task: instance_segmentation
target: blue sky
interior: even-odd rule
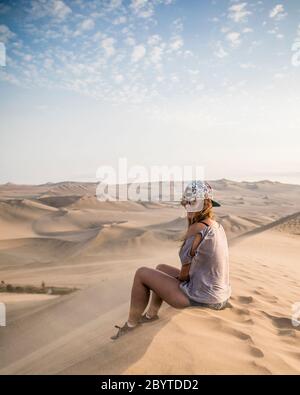
[[[300,3],[296,0],[279,1],[185,0],[95,0],[89,1],[34,0],[0,2],[0,42],[6,50],[6,62],[0,66],[0,113],[1,121],[0,144],[0,182],[38,183],[68,179],[94,179],[98,165],[115,165],[119,157],[127,157],[130,164],[150,165],[202,165],[207,178],[257,179],[282,177],[284,173],[292,182],[299,166],[300,43]]]

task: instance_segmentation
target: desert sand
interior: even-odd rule
[[[178,249],[186,224],[184,209],[175,202],[99,202],[95,196],[96,184],[71,182],[46,184],[37,186],[8,184],[0,186],[0,283],[39,286],[43,281],[47,285],[81,288],[76,292],[63,296],[0,293],[0,301],[7,305],[7,327],[0,327],[0,374],[272,374],[300,374],[300,327],[292,324],[292,306],[300,301],[300,276],[299,253],[300,215],[299,186],[265,180],[257,182],[239,182],[223,179],[210,182],[215,191],[215,199],[221,202],[222,207],[215,209],[216,218],[225,228],[229,243],[231,283],[233,292],[229,308],[220,312],[196,307],[177,310],[163,302],[158,321],[141,326],[131,333],[115,341],[109,337],[117,331],[113,326],[123,324],[127,318],[131,287],[136,268],[142,266],[155,267],[162,262],[180,268]]]

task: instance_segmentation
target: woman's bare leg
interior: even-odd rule
[[[151,317],[155,316],[158,312],[162,304],[163,300],[152,290],[152,295],[150,304],[147,310],[147,314],[150,318]],[[180,270],[179,269],[169,265],[165,264],[160,264],[156,266],[156,269],[168,274],[174,278],[180,274]]]
[[[129,325],[130,324],[135,326],[143,313],[149,302],[150,290],[153,290],[159,297],[170,305],[176,308],[184,308],[190,305],[188,298],[179,287],[179,281],[170,275],[159,270],[145,267],[141,267],[136,271],[133,284],[131,295],[130,310],[128,320]]]

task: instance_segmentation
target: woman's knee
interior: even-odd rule
[[[148,270],[148,268],[144,266],[142,266],[138,268],[135,273],[135,276],[139,276],[140,277],[144,275]]]
[[[158,264],[156,267],[157,270],[162,270],[163,272],[163,269],[167,266],[164,264]]]

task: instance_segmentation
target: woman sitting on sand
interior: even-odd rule
[[[206,181],[192,181],[185,189],[181,203],[185,208],[187,212],[188,228],[182,245],[179,251],[179,255],[182,265],[181,269],[165,264],[160,264],[155,268],[141,267],[136,271],[131,293],[131,299],[129,316],[127,321],[122,327],[116,326],[118,333],[110,339],[115,339],[132,330],[141,324],[158,319],[158,312],[163,301],[175,308],[183,308],[193,306],[207,307],[219,310],[225,308],[231,293],[231,289],[229,281],[229,259],[227,238],[223,226],[214,220],[213,208],[221,205],[213,200],[212,188]],[[152,298],[147,312],[143,314],[148,304],[150,296],[150,290],[152,290]]]

